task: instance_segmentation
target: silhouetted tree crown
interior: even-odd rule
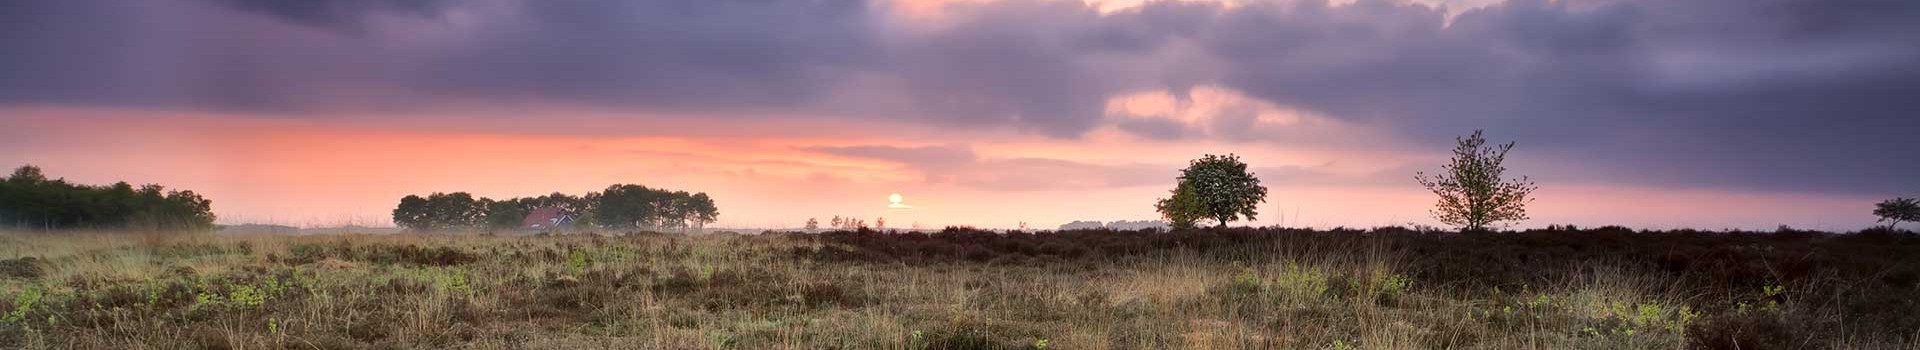
[[[489,221],[487,215],[493,201],[484,198],[476,199],[470,194],[463,192],[453,193],[433,193],[424,198],[416,195],[410,195],[402,199],[398,207],[393,211],[395,224],[412,230],[425,231],[438,231],[461,230],[478,228]]]
[[[1194,160],[1182,171],[1172,197],[1162,200],[1156,206],[1169,221],[1190,226],[1200,218],[1213,219],[1218,226],[1224,227],[1227,223],[1244,217],[1254,221],[1258,204],[1265,201],[1267,190],[1256,176],[1247,170],[1247,165],[1231,154],[1223,156],[1208,154],[1202,158]]]
[[[1451,162],[1438,174],[1429,176],[1423,172],[1417,173],[1416,180],[1439,197],[1432,215],[1443,223],[1460,227],[1464,231],[1485,231],[1493,224],[1528,220],[1525,206],[1532,200],[1530,193],[1538,187],[1528,178],[1505,179],[1503,162],[1507,152],[1514,148],[1514,143],[1489,147],[1480,129],[1467,136],[1458,139]]]
[[[39,167],[28,165],[15,169],[0,185],[0,227],[52,229],[96,228],[164,230],[204,230],[213,228],[215,217],[211,210],[211,201],[191,191],[167,190],[162,186],[153,184],[143,185],[137,189],[125,182],[104,186],[70,184],[63,179],[48,179]]]
[[[519,227],[527,215],[540,208],[553,207],[580,224],[589,224],[612,228],[698,228],[717,220],[718,210],[713,200],[706,193],[692,193],[649,188],[641,185],[616,184],[603,191],[576,196],[558,193],[535,197],[519,197],[503,200],[476,198],[464,192],[431,194],[426,197],[411,195],[402,198],[393,213],[393,220],[398,226],[420,231],[461,230],[482,228],[495,229],[511,229]]]
[[[1888,222],[1888,229],[1895,229],[1900,222],[1920,222],[1920,201],[1913,198],[1906,198],[1902,197],[1891,199],[1878,203],[1873,213],[1880,218],[1878,222]]]

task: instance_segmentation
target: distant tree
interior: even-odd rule
[[[523,223],[525,218],[533,212],[545,208],[556,208],[562,215],[572,217],[573,221],[577,223],[584,222],[587,211],[592,207],[585,198],[556,192],[545,196],[527,197],[518,197],[495,201],[488,206],[486,216],[489,227],[497,229],[508,229],[517,228]]]
[[[1887,229],[1893,229],[1901,222],[1920,222],[1920,201],[1913,198],[1906,198],[1902,197],[1891,199],[1878,203],[1873,213],[1880,218],[1878,222],[1888,222]]]
[[[602,197],[601,192],[591,192],[574,199],[574,207],[570,210],[575,213],[575,221],[576,225],[580,225],[593,226],[598,224],[598,207]]]
[[[1529,219],[1524,206],[1531,202],[1530,193],[1538,187],[1528,178],[1505,179],[1503,162],[1506,155],[1514,146],[1514,142],[1496,146],[1488,146],[1481,130],[1476,130],[1470,136],[1458,138],[1453,158],[1440,174],[1429,176],[1423,172],[1416,173],[1416,180],[1439,197],[1432,214],[1441,222],[1459,227],[1464,231],[1485,231],[1493,224],[1510,221],[1516,222]]]
[[[661,209],[661,216],[657,221],[661,227],[679,228],[683,229],[692,226],[696,212],[695,205],[691,194],[684,191],[667,192],[659,204]]]
[[[452,231],[478,228],[489,223],[487,214],[489,209],[499,205],[489,199],[482,198],[476,199],[471,194],[462,192],[452,193],[433,193],[424,198],[416,195],[410,195],[403,197],[393,213],[393,219],[396,225],[416,231]]]
[[[711,198],[707,194],[703,193],[696,193],[686,200],[686,217],[692,227],[696,229],[703,229],[705,225],[716,221],[719,214],[717,207]]]
[[[1254,221],[1258,204],[1264,202],[1268,189],[1260,184],[1260,179],[1247,170],[1247,165],[1231,154],[1223,156],[1209,154],[1200,159],[1192,161],[1179,177],[1175,192],[1177,198],[1181,186],[1186,186],[1201,206],[1201,215],[1215,220],[1218,226],[1224,227],[1227,223],[1244,217]]]
[[[455,192],[448,194],[437,194],[428,196],[429,207],[432,208],[430,216],[441,230],[455,230],[476,228],[484,223],[485,208],[493,201],[483,198],[476,198],[467,192]]]
[[[886,225],[886,221],[885,221],[884,217],[878,217],[876,220],[875,224],[875,228],[880,229],[885,229]]]
[[[49,179],[40,168],[29,165],[17,168],[0,183],[0,227],[11,227],[45,229],[104,228],[125,228],[149,230],[204,230],[213,228],[215,217],[211,210],[211,201],[191,191],[170,191],[159,185],[144,185],[137,190],[125,181],[106,186],[71,184],[62,179]]]
[[[573,196],[557,192],[541,197],[532,197],[527,199],[530,203],[532,208],[549,207],[557,207],[563,214],[577,217],[582,215],[591,208],[585,198]]]
[[[818,230],[819,228],[819,221],[815,218],[809,218],[805,223],[804,229],[809,231]]]
[[[486,226],[491,229],[514,229],[520,227],[526,217],[540,206],[536,201],[529,198],[511,198],[506,200],[490,201],[485,208],[485,218]]]
[[[845,221],[841,216],[836,215],[831,218],[830,222],[830,226],[837,229],[844,228]]]
[[[143,208],[133,210],[134,216],[127,223],[129,227],[153,230],[171,230],[175,229],[198,230],[212,229],[215,218],[211,211],[211,201],[191,191],[169,191],[163,196],[159,195],[162,188],[158,185],[148,185],[151,191],[143,191],[153,204]]]
[[[26,165],[15,169],[13,173],[7,178],[8,182],[20,184],[33,184],[48,181],[41,168],[31,165]]]
[[[407,195],[401,199],[398,205],[392,212],[393,220],[396,225],[411,230],[430,230],[434,227],[429,220],[429,209],[426,199],[417,195]]]
[[[596,222],[604,226],[615,228],[651,228],[659,226],[659,218],[665,214],[661,204],[665,202],[670,193],[649,188],[641,185],[617,184],[610,186],[600,193],[596,214]]]
[[[1206,205],[1194,190],[1190,182],[1181,181],[1172,192],[1172,197],[1160,199],[1155,207],[1174,229],[1190,229],[1195,227],[1198,221],[1208,216]]]
[[[719,213],[714,201],[706,193],[690,193],[683,191],[670,191],[637,185],[620,184],[610,186],[604,191],[597,194],[589,194],[584,202],[592,208],[589,212],[596,222],[602,226],[618,228],[702,228],[707,224],[716,221]]]

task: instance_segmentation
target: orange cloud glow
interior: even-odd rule
[[[804,133],[773,120],[619,119],[584,112],[552,115],[535,121],[424,116],[384,122],[375,118],[272,118],[98,109],[41,108],[9,110],[1,116],[0,164],[39,164],[50,174],[81,183],[156,183],[197,191],[211,198],[222,223],[271,223],[316,226],[347,224],[386,226],[393,203],[406,194],[461,191],[498,198],[559,192],[580,194],[620,182],[707,192],[721,204],[720,227],[796,227],[808,218],[841,215],[886,219],[891,227],[962,225],[1009,228],[1024,222],[1041,229],[1075,220],[1155,219],[1150,203],[1165,193],[1175,171],[1191,158],[1204,153],[1240,153],[1274,190],[1256,225],[1368,226],[1425,222],[1430,198],[1400,171],[1417,164],[1437,164],[1445,154],[1406,151],[1400,146],[1338,148],[1252,142],[1154,140],[1102,131],[1075,140],[1001,133],[952,132],[920,126],[809,120]],[[1627,188],[1551,183],[1543,189],[1531,224],[1563,223],[1717,227],[1737,225],[1759,214],[1799,226],[1842,225],[1830,220],[1860,216],[1859,199]],[[971,158],[932,163],[825,153],[819,149],[850,146],[947,147],[971,151]],[[913,212],[888,212],[887,195],[896,192],[912,196]],[[1213,100],[1158,105],[1174,112]]]

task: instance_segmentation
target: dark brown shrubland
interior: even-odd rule
[[[927,234],[844,232],[816,234],[503,237],[481,236],[260,236],[0,235],[0,346],[15,348],[565,348],[592,347],[689,348],[1487,348],[1913,348],[1920,331],[1920,237],[1878,231],[1841,235],[1786,230],[1772,233],[1676,231],[1640,232],[1617,228],[1461,235],[1389,228],[1370,230],[1225,229],[1176,233],[1095,231],[996,233],[957,229]]]

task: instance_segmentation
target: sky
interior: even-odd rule
[[[389,226],[393,205],[404,195],[462,191],[495,198],[595,191],[620,182],[708,193],[716,200],[720,227],[794,227],[813,217],[885,218],[890,226],[1051,227],[1074,220],[1154,220],[1153,202],[1172,189],[1179,167],[1205,154],[1238,154],[1271,191],[1253,225],[1335,227],[1428,224],[1434,199],[1412,177],[1446,163],[1454,138],[1482,128],[1493,142],[1516,142],[1507,168],[1540,184],[1525,227],[1563,224],[1705,229],[1793,227],[1850,230],[1872,225],[1875,201],[1920,193],[1920,2],[1905,0],[1304,0],[1126,1],[968,0],[579,0],[352,0],[321,2],[246,0],[25,0],[0,4],[0,167],[33,164],[69,181],[157,183],[210,197],[220,223]],[[888,209],[893,192],[913,209]]]

